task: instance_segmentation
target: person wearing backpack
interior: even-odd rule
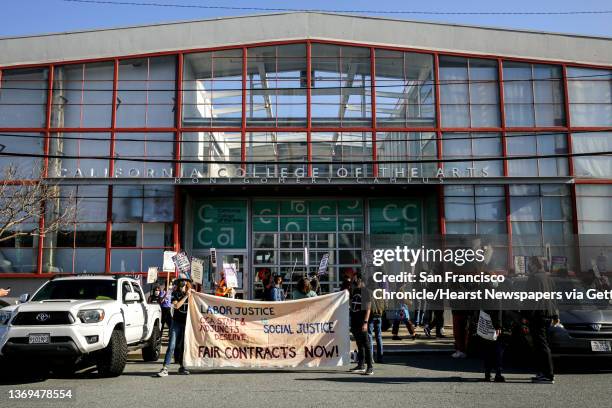
[[[384,299],[377,299],[372,296],[371,303],[371,307],[370,318],[368,324],[368,334],[374,338],[376,342],[376,352],[375,363],[383,363],[383,350],[382,327],[382,323],[386,307]],[[368,288],[377,288],[378,286],[373,277],[369,277]],[[371,344],[372,354],[374,354],[374,346],[372,341]]]

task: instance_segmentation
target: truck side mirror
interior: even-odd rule
[[[20,295],[19,299],[19,303],[25,303],[29,300],[30,296],[31,295],[27,294],[28,293]]]
[[[141,297],[137,294],[139,293],[131,292],[126,292],[124,296],[124,303],[128,303],[137,302],[140,298]]]

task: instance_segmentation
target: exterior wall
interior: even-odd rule
[[[60,271],[54,265],[72,265],[71,271],[143,273],[151,262],[159,264],[162,251],[184,247],[182,195],[173,178],[145,177],[149,169],[180,172],[181,166],[205,173],[206,184],[226,180],[217,173],[221,167],[246,173],[262,170],[278,178],[284,164],[290,172],[301,170],[305,179],[335,171],[359,171],[367,183],[392,184],[391,178],[405,179],[415,166],[419,176],[435,177],[439,170],[452,173],[444,182],[465,191],[449,193],[452,187],[438,188],[439,229],[448,236],[485,232],[506,237],[498,246],[508,254],[498,261],[501,268],[511,267],[513,254],[540,254],[550,232],[560,230],[564,236],[590,232],[589,221],[603,222],[598,234],[610,234],[608,213],[598,211],[596,221],[579,208],[590,185],[598,185],[597,197],[609,197],[612,180],[609,157],[588,155],[610,149],[612,126],[610,68],[596,70],[553,61],[540,65],[498,56],[487,57],[401,50],[402,40],[390,48],[315,40],[298,40],[268,45],[270,56],[251,58],[264,48],[252,45],[197,52],[191,50],[140,59],[112,57],[106,62],[44,65],[33,70],[2,69],[0,128],[10,153],[42,156],[43,173],[53,178],[61,168],[96,168],[103,176],[62,177],[65,183],[82,191],[83,218],[74,220],[70,244],[60,245],[54,236],[2,248],[7,253],[23,253],[22,260],[12,260],[0,278],[47,276]],[[349,190],[358,177],[332,179]],[[599,54],[597,39],[589,39],[584,51]],[[117,172],[119,167],[140,168],[139,177]],[[130,53],[120,40],[112,49],[113,55]],[[560,242],[554,249],[561,255],[576,242]],[[303,48],[303,56],[282,53],[291,45]],[[305,114],[291,114],[294,104],[305,107]],[[534,42],[527,58],[547,42]],[[18,144],[13,141],[26,138],[37,143]],[[196,115],[197,122],[185,121],[188,115]],[[18,271],[10,268],[21,262]]]

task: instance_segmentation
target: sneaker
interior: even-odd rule
[[[547,377],[543,375],[539,375],[531,378],[532,383],[550,384],[554,384],[554,379],[552,378]]]
[[[349,370],[349,372],[356,373],[364,373],[366,370],[366,368],[358,365],[358,366],[355,367]]]
[[[167,367],[163,367],[157,374],[157,377],[167,377],[168,375],[168,371]]]
[[[371,365],[370,367],[366,367],[368,368],[363,372],[363,375],[373,375],[374,373],[373,367]]]
[[[491,374],[489,373],[485,373],[485,375],[483,381],[486,382],[490,382],[491,380]]]
[[[393,335],[392,338],[392,340],[402,340],[402,339],[401,337],[397,335]]]
[[[427,325],[425,326],[424,326],[423,330],[427,338],[431,337],[431,330]]]
[[[418,335],[417,333],[413,333],[411,336],[412,341],[413,340],[416,340],[418,336]]]
[[[184,367],[180,367],[178,371],[178,374],[181,375],[190,375],[190,372],[186,369]]]
[[[504,376],[500,374],[497,374],[494,379],[494,382],[499,383],[504,383],[506,381]]]
[[[462,352],[457,350],[452,355],[453,358],[466,358],[467,356],[466,354]]]
[[[445,336],[443,333],[437,333],[436,336],[436,338],[446,338],[446,334]]]

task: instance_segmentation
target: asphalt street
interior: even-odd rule
[[[400,406],[437,407],[609,407],[612,400],[612,362],[599,363],[597,368],[581,369],[585,364],[582,360],[563,370],[553,385],[531,384],[529,380],[531,373],[527,368],[513,368],[506,373],[507,383],[502,384],[481,382],[481,362],[477,359],[453,360],[447,353],[392,355],[385,363],[376,366],[375,375],[370,377],[346,372],[348,368],[289,370],[264,370],[230,369],[192,372],[191,376],[178,376],[174,365],[168,378],[152,378],[161,365],[130,360],[123,377],[101,380],[93,370],[86,370],[67,378],[49,378],[45,380],[29,381],[10,377],[0,385],[0,400],[5,407],[114,407],[192,407],[196,406],[245,407],[393,407]],[[72,399],[55,400],[43,399],[10,399],[11,391],[45,389],[72,390]]]

